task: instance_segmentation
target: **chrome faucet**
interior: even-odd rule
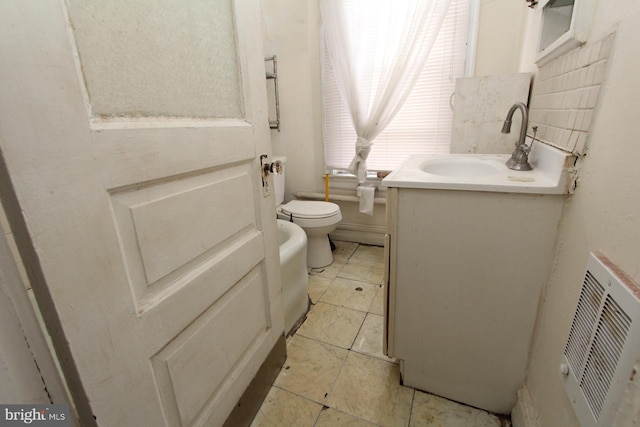
[[[525,143],[528,123],[528,113],[527,106],[521,102],[516,102],[510,109],[504,122],[501,133],[506,134],[510,133],[513,115],[517,108],[521,111],[522,119],[519,139],[515,143],[516,147],[512,154],[510,159],[506,163],[507,167],[514,170],[523,171],[527,171],[532,169],[528,161],[528,154],[532,148]]]

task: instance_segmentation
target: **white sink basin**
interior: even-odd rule
[[[501,169],[501,165],[497,162],[493,160],[486,160],[476,157],[448,157],[444,158],[431,159],[424,162],[419,166],[422,171],[430,174],[451,177],[478,177],[492,175],[499,173]]]
[[[569,171],[574,162],[571,154],[535,141],[528,159],[534,170],[526,171],[517,171],[508,169],[505,163],[510,158],[510,154],[451,154],[413,155],[403,165],[383,179],[382,187],[397,187],[495,192],[547,194],[567,194],[572,186]],[[529,137],[526,144],[532,144]]]

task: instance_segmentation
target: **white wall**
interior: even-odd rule
[[[532,354],[528,383],[529,390],[541,426],[579,426],[564,390],[557,370],[580,289],[589,252],[601,251],[636,281],[640,282],[640,184],[640,170],[637,166],[640,150],[636,123],[640,109],[640,88],[636,71],[640,68],[640,57],[637,52],[637,41],[640,37],[640,4],[635,0],[623,0],[612,2],[597,0],[588,42],[596,42],[611,32],[616,32],[605,78],[587,142],[587,154],[578,163],[579,177],[577,190],[566,203],[564,215],[559,231],[556,265],[547,287],[537,337]]]
[[[509,0],[481,0],[479,21],[475,72],[475,76],[485,76],[507,74],[530,70],[520,70],[520,62],[522,41],[525,34],[522,30],[526,24],[527,12],[529,11],[524,0],[517,1]]]
[[[262,0],[264,26],[264,45],[265,57],[277,54],[281,131],[271,130],[273,152],[277,155],[285,155],[287,159],[285,200],[290,200],[297,191],[323,191],[323,180],[324,166],[321,125],[322,115],[320,76],[320,20],[317,0]]]

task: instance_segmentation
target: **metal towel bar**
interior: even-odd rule
[[[272,62],[272,71],[266,71],[266,77],[267,81],[273,81],[273,88],[276,118],[272,121],[270,116],[269,119],[269,125],[271,129],[275,129],[280,131],[280,120],[279,99],[278,84],[277,61],[277,56],[273,54],[273,56],[265,59],[265,62]]]

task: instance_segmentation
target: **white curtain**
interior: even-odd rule
[[[354,157],[348,169],[357,176],[360,183],[364,183],[367,175],[366,159],[371,149],[373,141],[391,121],[406,99],[427,59],[447,11],[450,0],[319,0],[325,41],[341,97],[349,109],[357,137]]]

